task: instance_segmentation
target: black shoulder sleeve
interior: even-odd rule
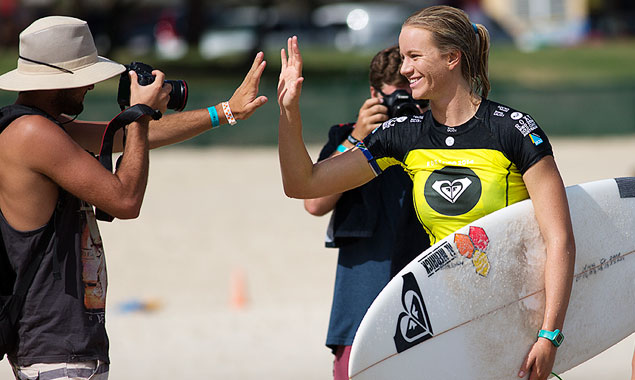
[[[530,115],[518,111],[510,110],[502,117],[494,117],[490,116],[492,121],[498,123],[501,145],[505,154],[516,166],[522,175],[532,166],[546,156],[553,155],[552,148],[546,134],[538,125]]]
[[[366,147],[374,159],[379,159],[389,157],[397,160],[403,162],[412,145],[417,141],[423,127],[423,121],[424,115],[419,116],[401,117],[391,119],[385,122],[368,136],[364,141]]]

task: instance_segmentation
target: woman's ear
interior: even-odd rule
[[[448,68],[451,70],[455,69],[455,67],[457,67],[461,61],[462,54],[461,51],[457,50],[451,50],[447,55],[447,60]]]

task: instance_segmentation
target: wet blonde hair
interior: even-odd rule
[[[461,51],[461,68],[463,77],[467,80],[471,87],[471,91],[478,94],[484,98],[488,96],[490,89],[490,82],[488,76],[488,60],[490,41],[489,32],[482,24],[472,24],[464,11],[450,6],[433,6],[417,11],[405,20],[403,27],[410,26],[423,28],[431,32],[436,45],[442,53],[448,53],[453,50]]]

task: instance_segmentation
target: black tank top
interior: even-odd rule
[[[16,349],[8,355],[12,362],[20,366],[26,366],[37,363],[76,362],[99,359],[108,363],[108,340],[105,329],[105,300],[107,283],[104,253],[92,206],[84,202],[60,188],[57,206],[47,225],[31,231],[19,231],[12,228],[0,212],[0,231],[3,236],[9,260],[19,279],[36,253],[36,247],[45,246],[46,250],[38,271],[26,296],[24,307],[18,323],[18,343]],[[47,243],[40,245],[40,239],[47,239]],[[30,114],[41,114],[38,109]],[[0,131],[5,126],[0,121]],[[5,107],[0,110],[0,115],[5,111]]]

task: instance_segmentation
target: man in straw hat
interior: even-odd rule
[[[164,83],[164,74],[153,70],[156,80],[147,86],[138,85],[136,72],[131,71],[130,107],[121,113],[126,121],[126,142],[123,148],[121,132],[115,135],[114,149],[123,149],[123,159],[114,174],[87,152],[98,152],[107,123],[79,122],[67,116],[81,113],[85,95],[97,83],[123,73],[124,66],[97,55],[93,39],[86,22],[75,18],[52,16],[37,20],[21,33],[17,69],[0,76],[0,89],[18,92],[16,104],[0,109],[0,227],[8,259],[19,283],[33,262],[37,262],[16,326],[17,338],[8,355],[17,378],[62,379],[106,379],[108,375],[108,340],[104,325],[104,312],[107,281],[103,250],[92,205],[115,217],[124,219],[138,217],[148,177],[148,149],[185,140],[213,127],[248,117],[268,99],[256,94],[265,64],[262,52],[257,55],[245,79],[228,101],[209,108],[162,116],[167,107],[170,85]]]

